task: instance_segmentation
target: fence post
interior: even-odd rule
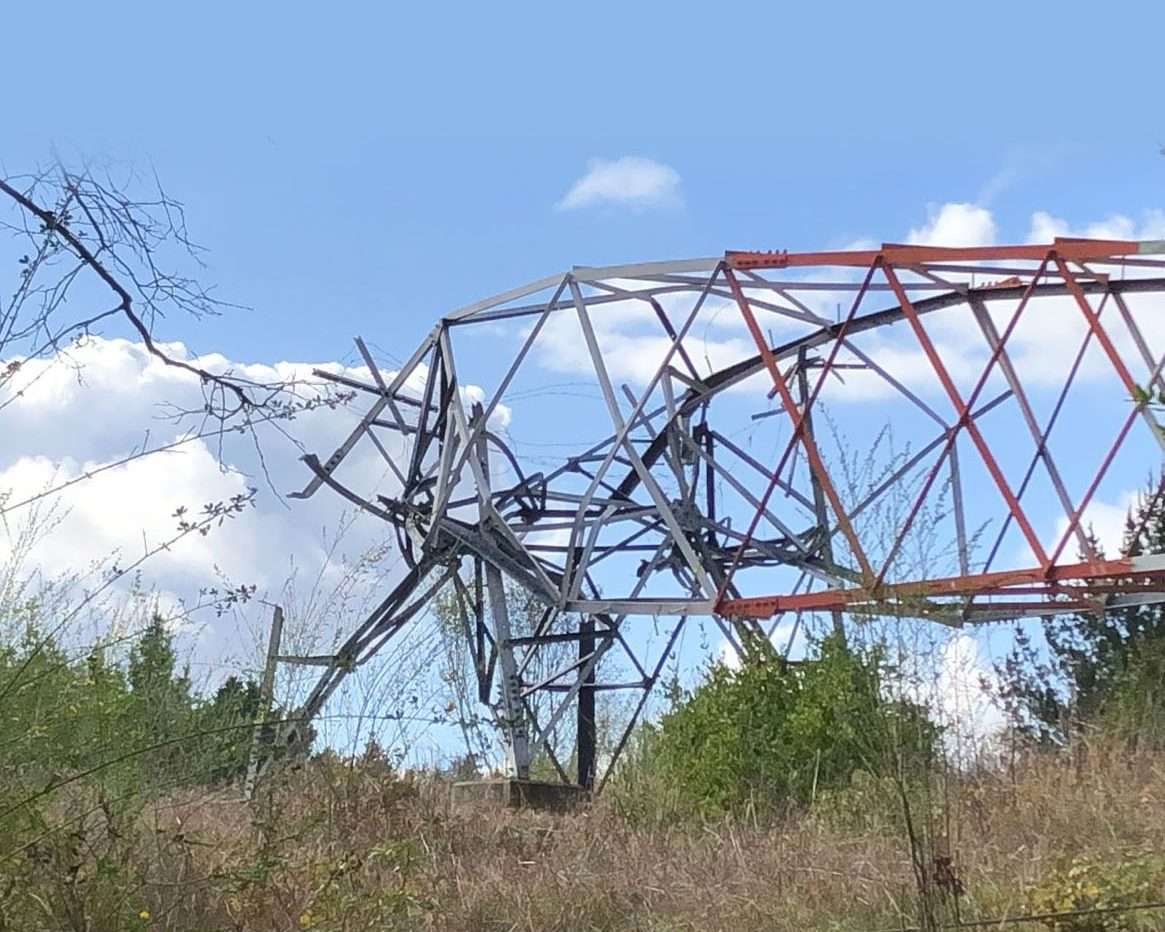
[[[268,722],[273,696],[274,681],[280,648],[284,615],[282,606],[274,606],[266,660],[260,686],[259,703],[255,719],[247,771],[244,786],[244,798],[248,801],[252,799],[259,775],[263,744],[269,743]]]

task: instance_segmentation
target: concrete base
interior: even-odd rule
[[[588,791],[577,785],[505,778],[495,779],[454,783],[451,788],[451,805],[458,808],[481,806],[491,808],[525,808],[556,812],[572,812],[590,797]]]

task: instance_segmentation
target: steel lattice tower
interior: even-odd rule
[[[1051,244],[962,248],[899,245],[825,253],[729,252],[719,257],[569,270],[472,304],[443,317],[397,372],[382,372],[360,338],[368,379],[321,371],[316,374],[368,397],[369,405],[350,436],[325,461],[304,457],[313,475],[300,498],[325,487],[393,527],[409,571],[334,655],[317,660],[325,669],[285,738],[294,744],[346,675],[380,650],[446,586],[456,595],[484,701],[496,696],[512,775],[526,776],[531,752],[572,709],[578,720],[577,782],[594,781],[594,695],[601,689],[633,689],[642,695],[606,772],[610,772],[687,618],[709,616],[741,653],[769,653],[776,620],[815,611],[842,619],[889,613],[956,626],[1165,600],[1165,554],[1103,556],[1085,530],[1085,512],[1110,486],[1121,458],[1152,470],[1165,445],[1152,400],[1165,392],[1165,243],[1058,239]],[[543,470],[524,464],[499,427],[499,413],[521,407],[520,379],[540,380],[534,359],[546,350],[579,355],[606,423],[606,438],[574,449]],[[893,421],[911,442],[870,487],[855,491],[821,443],[826,400],[843,402],[848,391],[868,405],[868,421]],[[723,424],[721,410],[761,379],[774,407],[751,418],[777,445],[768,459],[746,448]],[[390,478],[382,489],[354,489],[344,478],[345,458],[361,442],[377,447]],[[924,521],[949,537],[953,572],[903,559]],[[465,347],[487,337],[510,352],[485,394],[466,387],[486,380],[459,367],[482,355]],[[507,615],[503,578],[523,587],[542,607],[532,632],[514,633]],[[562,667],[534,681],[532,659],[549,645],[578,645]],[[644,656],[627,632],[645,615],[663,630],[655,659]],[[604,682],[599,661],[612,650],[623,655],[634,675],[622,682]],[[614,319],[631,319],[648,358],[627,359]],[[893,526],[873,541],[862,522],[896,496]],[[545,721],[528,716],[527,699],[536,692],[553,696]],[[613,368],[637,367],[636,385],[620,384]],[[1041,334],[1069,334],[1040,357]],[[556,408],[570,440],[571,403]],[[733,328],[709,350],[708,332]]]

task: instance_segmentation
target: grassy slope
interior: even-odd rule
[[[85,819],[5,863],[0,875],[6,924],[11,929],[325,930],[420,929],[478,930],[893,929],[918,922],[917,889],[909,851],[892,798],[870,785],[821,801],[814,812],[772,824],[686,821],[626,790],[616,791],[584,813],[564,817],[524,812],[450,812],[439,780],[400,780],[378,762],[349,767],[316,763],[278,778],[251,808],[224,794],[187,794],[112,814],[98,806]],[[914,821],[927,836],[927,871],[934,871],[934,855],[949,853],[965,891],[957,906],[962,919],[1025,911],[1032,903],[1032,887],[1065,884],[1067,858],[1086,856],[1117,871],[1083,866],[1082,888],[1103,898],[1122,864],[1165,849],[1165,757],[1094,753],[1076,758],[1031,756],[1004,771],[937,784],[929,799],[915,800]],[[937,912],[944,921],[954,919],[954,903],[939,891]],[[1144,913],[1136,919],[1146,928],[1165,927],[1165,913]],[[1147,897],[1156,878],[1134,896]],[[1124,928],[1113,924],[1077,928]]]

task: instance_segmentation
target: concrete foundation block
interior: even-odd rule
[[[588,791],[579,785],[504,778],[458,782],[451,786],[451,805],[456,808],[478,807],[519,809],[524,808],[556,812],[568,812],[576,809],[590,798]]]

